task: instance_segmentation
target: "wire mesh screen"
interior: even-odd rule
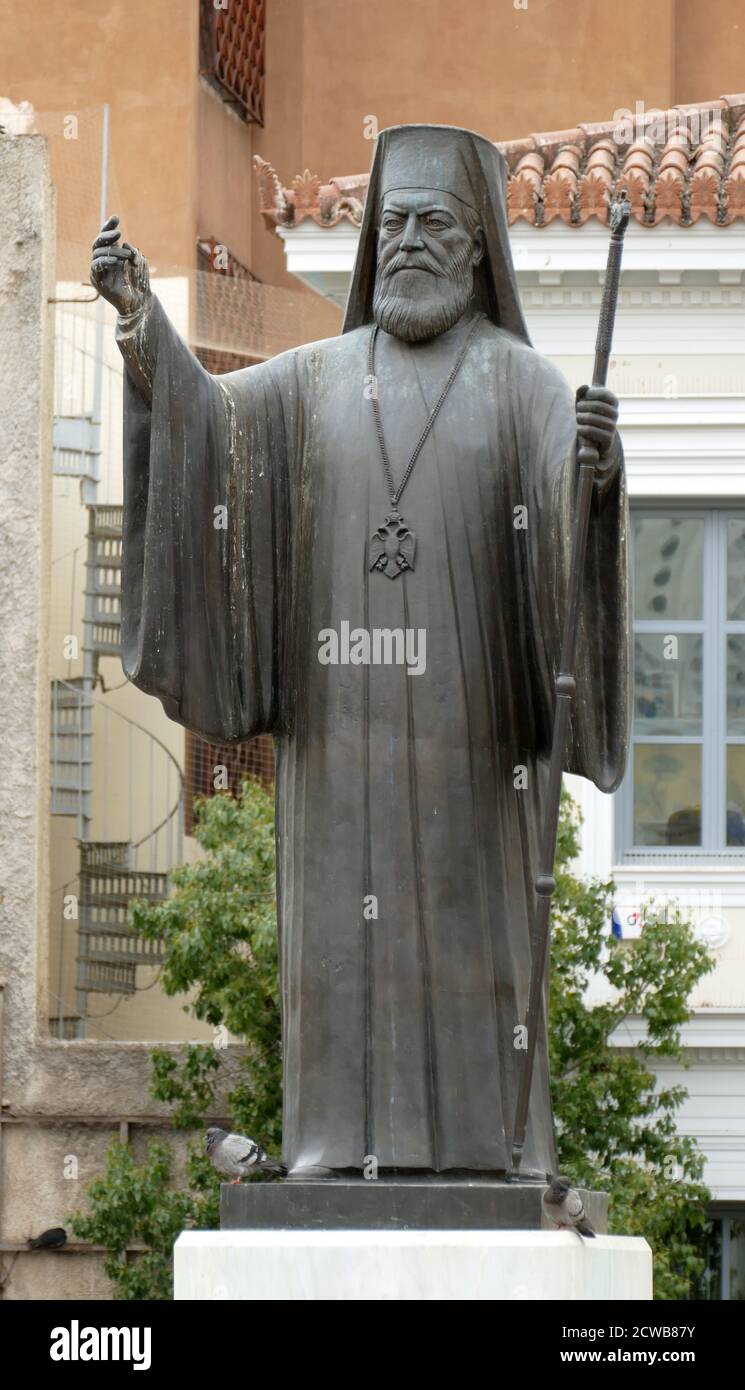
[[[275,760],[272,736],[263,735],[239,744],[222,744],[208,742],[187,731],[185,741],[185,811],[184,828],[187,835],[193,834],[195,822],[194,799],[198,796],[210,796],[221,790],[234,795],[246,777],[259,781],[267,791],[273,786],[275,774]]]
[[[255,364],[260,359],[225,350],[205,348],[195,348],[195,354],[207,371],[214,375],[221,375],[242,369]]]
[[[220,326],[226,321],[231,324],[234,334],[239,330],[244,310],[243,301],[235,295],[235,282],[256,282],[256,277],[227,247],[212,237],[201,237],[197,246],[197,274],[195,278],[195,303],[196,355],[210,373],[218,375],[241,369],[254,364],[263,359],[246,353],[219,346],[202,346],[203,343],[218,343],[220,338]]]

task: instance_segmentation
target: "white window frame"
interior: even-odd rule
[[[634,571],[635,518],[641,515],[687,519],[700,518],[704,521],[702,572],[703,592],[702,618],[698,620],[636,620],[632,609],[633,634],[699,634],[703,635],[702,736],[633,736],[633,713],[628,769],[616,797],[616,860],[617,864],[729,862],[745,865],[745,847],[726,845],[727,801],[726,749],[729,744],[745,744],[745,735],[727,735],[726,643],[729,635],[745,635],[745,621],[726,620],[727,579],[726,532],[728,519],[745,518],[745,503],[720,499],[687,502],[640,499],[631,506],[630,549],[631,575]],[[640,846],[633,843],[633,781],[635,744],[696,744],[701,746],[701,846]],[[632,705],[636,695],[632,684]]]

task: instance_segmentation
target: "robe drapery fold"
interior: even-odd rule
[[[576,469],[574,397],[560,373],[518,338],[483,319],[407,486],[400,508],[417,537],[415,569],[393,580],[369,569],[368,540],[390,509],[366,383],[369,325],[222,378],[211,378],[184,347],[154,298],[148,310],[118,329],[126,371],[123,660],[130,679],[162,700],[167,713],[206,738],[232,740],[272,732],[277,752],[277,833],[284,1070],[284,1158],[291,1168],[361,1169],[368,1154],[384,1169],[501,1172],[507,1169],[521,1056],[513,1044],[527,1004],[538,848],[543,820],[553,700],[567,582]],[[584,585],[569,768],[609,791],[622,777],[627,739],[626,504],[622,469],[593,504]],[[461,324],[416,349],[382,334],[376,364],[380,409],[396,476],[400,476],[467,329]],[[322,664],[320,635],[343,625],[369,632],[402,629],[426,633],[426,669],[415,675],[399,664]],[[544,1028],[536,1064],[522,1172],[542,1175],[556,1167]],[[227,530],[215,528],[215,508],[227,506]]]
[[[122,654],[125,671],[140,688],[160,697],[169,717],[224,742],[279,729],[283,633],[287,624],[278,618],[288,580],[289,504],[286,462],[295,449],[296,421],[292,397],[278,398],[273,373],[259,368],[251,379],[250,409],[239,413],[236,392],[204,370],[172,328],[156,297],[147,313],[120,320],[116,336],[126,362]],[[271,456],[272,469],[261,466]]]

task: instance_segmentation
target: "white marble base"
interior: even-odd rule
[[[643,1300],[652,1298],[652,1254],[644,1239],[606,1235],[587,1240],[569,1232],[377,1230],[366,1231],[232,1230],[182,1233],[175,1245],[175,1300],[312,1300],[329,1301],[416,1300]]]

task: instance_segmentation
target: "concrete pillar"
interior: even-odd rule
[[[86,1205],[86,1187],[104,1171],[108,1146],[126,1129],[140,1162],[149,1137],[172,1140],[181,1172],[186,1140],[172,1133],[168,1108],[150,1097],[149,1044],[108,1041],[58,1041],[48,1035],[48,1018],[57,1008],[48,991],[49,889],[48,849],[50,688],[48,639],[51,539],[54,312],[54,198],[43,137],[0,137],[0,1120],[0,1299],[106,1299],[112,1295],[100,1252],[69,1241],[65,1252],[25,1251],[26,1238],[52,1226],[69,1225],[69,1213]],[[225,1064],[225,1088],[238,1082],[240,1049]],[[97,226],[86,229],[92,241]]]
[[[49,174],[46,141],[38,136],[0,137],[0,415],[0,759],[0,984],[4,985],[3,1103],[25,1087],[41,1020],[46,1017],[45,995],[47,970],[49,729],[48,610],[51,514],[53,369],[54,196]]]

